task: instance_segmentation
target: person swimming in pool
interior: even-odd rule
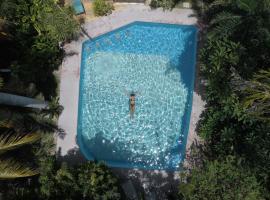
[[[134,118],[135,108],[135,100],[136,94],[133,92],[130,93],[129,102],[129,106],[130,114],[130,118]]]
[[[135,109],[136,101],[136,96],[140,95],[140,93],[132,91],[133,92],[129,92],[126,90],[124,90],[125,94],[129,96],[129,105],[130,117],[131,119],[134,118]]]

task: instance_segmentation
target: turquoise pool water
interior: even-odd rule
[[[185,148],[189,126],[195,70],[196,41],[197,29],[193,26],[174,25],[155,23],[136,22],[83,43],[81,69],[78,126],[77,140],[81,150],[87,159],[105,161],[109,166],[151,169],[160,169],[173,170],[178,168],[185,155]],[[136,106],[134,118],[130,118],[129,107],[129,96],[130,92],[136,92]]]

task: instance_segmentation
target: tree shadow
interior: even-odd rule
[[[78,55],[79,53],[75,51],[74,51],[70,50],[72,51],[66,52],[65,53],[64,57],[71,57],[75,55]]]
[[[118,139],[112,140],[108,140],[105,136],[104,138],[104,133],[100,131],[95,134],[95,136],[90,139],[84,138],[79,134],[76,139],[79,141],[80,146],[83,150],[83,153],[87,155],[90,159],[90,157],[94,160],[99,161],[103,161],[108,164],[110,165],[114,165],[125,166],[127,162],[128,163],[132,163],[132,159],[134,158],[134,153],[131,152],[128,146],[129,145],[122,142]]]
[[[200,66],[199,53],[199,49],[201,48],[202,44],[201,40],[200,39],[200,34],[199,32],[196,41],[197,42],[195,51],[195,59],[197,59],[193,61],[197,63],[192,63],[194,52],[192,46],[194,41],[195,43],[194,37],[195,31],[191,34],[187,40],[185,44],[184,49],[180,55],[173,58],[170,61],[167,65],[167,68],[165,72],[167,74],[174,70],[175,70],[179,71],[181,80],[184,84],[186,88],[192,88],[192,84],[194,84],[193,90],[200,96],[201,96],[204,101],[205,99],[205,87],[204,80],[201,74]],[[190,31],[191,28],[185,28],[187,29],[183,31]],[[192,65],[196,65],[193,69]],[[194,77],[194,83],[193,82],[193,75]]]
[[[179,172],[160,170],[150,170],[132,169],[116,168],[112,168],[112,170],[117,177],[119,178],[121,183],[125,183],[129,181],[131,181],[131,182],[135,189],[137,193],[137,194],[141,194],[143,197],[147,197],[152,199],[161,200],[165,200],[172,197],[177,198],[179,181]]]
[[[68,151],[66,155],[62,155],[61,148],[60,146],[59,149],[58,149],[56,154],[57,158],[58,161],[67,163],[68,164],[72,166],[84,163],[84,162],[88,162],[87,161],[83,155],[81,153],[78,147],[74,147],[74,148]]]

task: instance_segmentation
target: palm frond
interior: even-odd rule
[[[12,127],[12,123],[5,119],[4,120],[0,120],[0,128],[7,128],[7,129]]]
[[[26,177],[34,176],[34,175],[38,174],[38,170],[24,165],[11,159],[7,159],[9,160],[0,160],[0,179],[4,180],[5,179],[10,179]]]
[[[46,108],[41,110],[41,114],[45,117],[46,116],[48,116],[50,120],[51,119],[58,118],[62,112],[64,108],[63,106],[59,104],[59,98],[55,98],[51,100]]]
[[[242,23],[242,19],[241,16],[232,14],[233,13],[227,12],[223,12],[219,14],[211,21],[210,25],[211,25],[210,27],[212,30],[211,36],[222,38],[222,37],[229,36],[233,33],[237,26]]]
[[[210,4],[210,9],[211,7],[220,6],[226,6],[231,4],[232,2],[232,0],[216,0]]]
[[[220,13],[210,22],[211,27],[213,25],[224,23],[225,23],[229,20],[233,20],[240,19],[241,17],[241,16],[233,14],[234,13],[224,11]]]
[[[16,4],[12,1],[8,0],[2,0],[4,1],[0,1],[0,16],[2,16],[7,13],[10,9],[12,9],[16,8]]]
[[[23,120],[24,120],[24,125],[29,128],[32,132],[36,132],[51,133],[58,132],[59,130],[57,123],[53,120],[45,116],[37,115],[32,115],[34,116],[29,115],[27,116],[25,116]]]
[[[3,153],[9,150],[15,149],[19,147],[24,145],[33,143],[40,139],[40,134],[36,133],[27,134],[23,135],[18,133],[10,132],[7,131],[6,133],[0,135],[0,153]]]
[[[236,2],[238,7],[242,10],[243,10],[249,13],[253,13],[257,7],[259,2],[256,0],[237,0]]]
[[[262,70],[254,76],[252,80],[250,81],[241,81],[241,79],[237,80],[235,85],[237,89],[243,97],[242,100],[243,107],[244,107],[249,115],[261,120],[265,121],[270,122],[270,92],[269,94],[270,88],[270,70],[266,71]],[[238,84],[240,83],[242,82],[242,84]]]

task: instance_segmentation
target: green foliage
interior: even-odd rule
[[[250,173],[261,182],[266,192],[263,193],[265,198],[269,198],[270,184],[270,162],[269,155],[270,137],[269,132],[270,128],[269,123],[269,89],[270,43],[270,2],[267,0],[207,0],[205,5],[206,11],[202,17],[206,26],[204,39],[206,38],[204,45],[200,53],[200,65],[202,73],[206,83],[206,97],[207,102],[206,109],[201,117],[198,130],[200,135],[204,140],[205,159],[211,161],[217,159],[221,160],[230,155],[243,159],[240,165],[250,169]],[[238,77],[236,81],[236,73]],[[216,187],[220,187],[219,183]]]
[[[47,108],[42,110],[41,113],[44,116],[48,116],[50,120],[51,119],[55,119],[59,118],[60,115],[64,109],[64,107],[59,104],[59,98],[55,98],[51,100],[48,105]]]
[[[151,8],[155,8],[162,7],[164,9],[171,9],[176,5],[177,1],[173,0],[151,0],[150,4]]]
[[[38,165],[35,160],[33,160],[32,148],[28,147],[34,147],[40,141],[41,137],[41,133],[54,132],[58,130],[57,125],[51,120],[47,117],[50,115],[50,111],[45,109],[43,110],[28,108],[4,105],[0,105],[0,153],[1,157],[0,168],[1,168],[0,177],[2,179],[11,179],[32,176],[38,174],[38,170],[34,166]],[[32,160],[32,162],[28,164],[29,160]]]
[[[108,2],[105,0],[94,0],[93,3],[93,8],[95,16],[103,16],[111,14],[114,9],[114,7],[112,3]]]
[[[240,79],[236,80],[235,87],[236,85],[235,91],[240,92],[241,99],[243,106],[243,108],[247,110],[248,114],[257,119],[264,120],[262,121],[270,122],[270,112],[269,114],[270,106],[270,70],[266,71],[262,69],[259,73],[255,74],[252,80],[250,81],[245,81],[240,78]]]
[[[242,0],[228,1],[222,0],[210,3],[209,8],[206,12],[206,17],[209,22],[209,35],[218,39],[226,37],[235,42],[240,43],[244,50],[240,55],[239,53],[241,68],[238,69],[240,74],[245,77],[250,77],[251,74],[259,69],[270,65],[270,60],[269,62],[270,54],[270,17],[269,0]]]
[[[40,174],[39,178],[40,188],[40,195],[42,199],[50,199],[54,198],[55,194],[55,188],[56,190],[55,183],[56,185],[54,178],[55,178],[56,168],[56,161],[54,157],[50,156],[45,156],[47,157],[43,157],[40,161]]]
[[[217,38],[228,37],[232,35],[237,27],[241,22],[241,16],[237,15],[235,15],[232,13],[224,11],[224,12],[219,13],[210,23],[212,31],[210,32],[211,36]]]
[[[231,76],[231,71],[229,70],[233,67],[236,67],[239,61],[239,52],[241,51],[241,47],[239,43],[235,43],[231,41],[226,38],[222,38],[221,40],[214,39],[210,37],[207,42],[204,48],[201,52],[200,59],[202,60],[202,64],[201,69],[203,74],[207,79],[208,83],[207,88],[208,92],[207,95],[209,102],[217,98],[222,98],[227,96],[230,89],[229,84]]]
[[[55,181],[56,189],[55,187],[57,197],[60,198],[67,200],[76,199],[76,196],[79,196],[79,194],[77,194],[79,190],[79,189],[76,183],[76,179],[68,168],[66,164],[67,163],[63,163],[60,169],[56,172]]]
[[[33,143],[40,139],[40,134],[31,134],[11,133],[6,132],[6,133],[0,135],[0,154],[10,150],[18,148],[24,145]]]
[[[224,200],[260,200],[264,199],[262,195],[262,189],[254,176],[247,170],[241,167],[241,163],[237,161],[231,157],[227,157],[224,161],[216,161],[208,162],[203,169],[196,168],[192,170],[190,176],[188,174],[186,178],[182,178],[182,182],[180,185],[180,194],[184,200],[189,200],[207,199]]]
[[[41,16],[40,17],[35,26],[39,34],[46,34],[46,37],[51,38],[59,42],[61,41],[65,41],[71,39],[76,36],[78,31],[79,31],[79,26],[78,22],[74,20],[72,16],[73,14],[72,9],[58,6],[59,5],[51,3],[51,8],[52,8],[48,13],[48,9],[41,9],[39,16]],[[43,3],[41,4],[35,6],[37,6],[42,8]]]
[[[28,165],[18,161],[17,161],[15,156],[8,156],[12,151],[12,150],[20,148],[26,145],[31,144],[38,141],[40,139],[40,135],[35,133],[25,134],[24,134],[20,132],[16,132],[13,127],[11,127],[3,122],[4,123],[0,123],[0,156],[1,154],[0,161],[0,179],[12,179],[32,176],[38,174],[38,172],[35,168],[27,166]]]
[[[60,43],[73,38],[79,30],[79,25],[73,17],[71,9],[59,6],[55,1],[51,0],[46,1],[38,0],[28,1],[18,0],[2,0],[0,3],[0,18],[4,18],[8,27],[8,31],[12,33],[12,38],[16,52],[13,56],[12,69],[12,75],[18,79],[27,87],[34,83],[38,95],[39,91],[48,100],[56,96],[57,83],[53,73],[58,68],[62,61],[64,52],[59,45]]]
[[[97,164],[92,162],[88,162],[79,166],[69,167],[64,163],[62,163],[62,166],[58,169],[55,161],[53,157],[46,157],[42,162],[41,167],[42,165],[41,175],[39,179],[40,185],[40,192],[44,200],[45,199],[59,199],[61,198],[66,200],[85,199],[90,199],[97,200],[101,199],[116,200],[122,198],[119,188],[117,179],[114,177],[107,167],[103,164]]]
[[[119,191],[119,189],[117,185],[118,181],[117,180],[111,173],[107,167],[103,163],[97,164],[89,162],[87,164],[83,165],[79,168],[78,179],[79,186],[83,195],[84,198],[88,197],[92,197],[94,200],[105,199],[110,200],[114,200],[121,199],[121,195]]]
[[[17,161],[10,159],[3,159],[5,160],[0,159],[0,171],[1,169],[0,176],[0,180],[12,179],[29,177],[32,176],[37,175],[39,172],[34,168],[26,165]]]

